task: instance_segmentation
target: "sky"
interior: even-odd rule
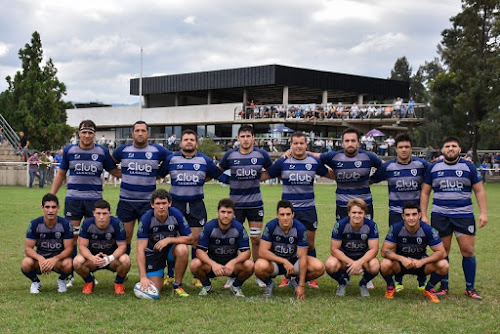
[[[7,89],[6,75],[14,76],[21,66],[18,53],[30,40],[33,32],[38,31],[41,37],[45,61],[51,58],[58,70],[57,77],[68,86],[65,101],[80,102],[99,102],[113,104],[136,104],[140,98],[129,94],[129,79],[140,77],[142,47],[143,77],[272,64],[277,64],[384,78],[388,78],[397,58],[406,56],[414,71],[421,65],[437,56],[437,46],[441,39],[441,31],[452,26],[449,19],[461,10],[461,2],[457,0],[255,0],[144,0],[140,1],[120,0],[13,0],[0,0],[0,91]]]

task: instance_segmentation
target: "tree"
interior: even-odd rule
[[[409,64],[408,59],[404,56],[402,57],[397,59],[394,66],[393,70],[391,70],[391,75],[389,79],[402,81],[409,82],[412,72],[412,68]]]
[[[19,50],[19,58],[22,63],[22,70],[17,72],[13,79],[9,76],[5,77],[9,88],[0,94],[0,107],[4,116],[16,131],[24,131],[30,139],[31,147],[38,149],[54,149],[63,145],[68,141],[74,131],[66,122],[66,109],[73,107],[72,103],[62,101],[63,97],[66,93],[66,86],[58,80],[56,68],[50,58],[42,67],[43,53],[40,35],[35,31],[32,36],[30,44],[26,44],[24,48]]]
[[[477,161],[477,148],[487,116],[499,112],[499,108],[500,48],[499,28],[500,4],[499,0],[462,0],[462,11],[450,19],[453,24],[452,28],[447,29],[442,32],[442,39],[438,49],[443,61],[447,66],[448,73],[453,75],[452,84],[458,88],[458,93],[455,97],[454,103],[454,118],[464,119],[468,122],[454,125],[460,127],[470,127],[469,136],[474,154],[474,160]],[[497,130],[500,130],[497,123]]]

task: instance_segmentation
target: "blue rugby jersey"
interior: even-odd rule
[[[235,203],[236,208],[259,208],[263,206],[262,196],[260,189],[260,179],[263,168],[267,169],[272,165],[272,161],[268,154],[265,150],[254,148],[252,152],[245,154],[240,153],[239,149],[231,150],[226,153],[219,164],[224,169],[230,169],[231,173],[230,182],[230,197]]]
[[[364,219],[364,223],[358,230],[354,229],[350,223],[350,217],[345,217],[335,223],[332,233],[331,239],[343,242],[342,243],[340,249],[345,255],[351,258],[360,258],[369,250],[368,241],[370,240],[379,238],[378,229],[375,222],[367,218]]]
[[[98,254],[101,252],[107,255],[112,255],[114,251],[118,248],[117,242],[126,242],[126,233],[122,222],[118,218],[111,216],[109,224],[105,229],[100,229],[95,222],[95,217],[88,218],[84,220],[80,229],[79,237],[89,240],[88,249],[94,255]]]
[[[403,256],[418,259],[420,259],[427,256],[426,251],[427,245],[434,247],[442,243],[438,231],[433,228],[429,225],[421,221],[420,222],[420,228],[414,233],[410,233],[406,228],[403,221],[392,225],[391,226],[385,240],[386,241],[397,245],[397,249],[396,253]]]
[[[307,210],[315,208],[314,191],[314,187],[315,175],[325,176],[329,170],[317,159],[307,154],[305,159],[300,160],[293,158],[280,158],[269,168],[268,173],[272,178],[277,177],[281,177],[283,184],[282,195],[282,199],[290,201],[293,204],[294,210]]]
[[[341,207],[347,207],[347,204],[350,199],[359,198],[363,199],[368,204],[372,204],[372,195],[370,190],[369,179],[372,168],[378,168],[382,165],[382,161],[375,153],[359,149],[358,153],[353,157],[348,157],[343,150],[330,152],[321,154],[320,158],[322,162],[334,170],[336,177],[337,186],[336,193],[336,204]]]
[[[97,200],[102,199],[102,183],[101,176],[103,169],[110,171],[117,168],[111,157],[107,148],[96,144],[90,149],[82,149],[78,144],[66,146],[63,151],[62,161],[59,168],[64,171],[69,171],[67,188],[66,199],[79,200]]]
[[[298,259],[297,248],[308,248],[308,242],[307,231],[304,225],[297,220],[295,218],[290,229],[286,234],[280,227],[278,218],[276,218],[267,223],[263,233],[261,239],[272,243],[270,251],[278,256],[286,259],[293,264]]]
[[[184,157],[181,152],[177,152],[168,156],[163,162],[158,174],[163,177],[169,173],[171,176],[171,184],[170,193],[174,200],[183,201],[192,201],[205,198],[203,188],[206,176],[218,179],[225,175],[216,166],[210,158],[203,153],[197,152],[195,156],[191,157]]]
[[[218,219],[214,219],[205,224],[205,225],[200,233],[197,248],[208,252],[208,255],[211,259],[220,264],[225,264],[238,256],[238,251],[243,252],[250,249],[248,234],[241,223],[234,219],[233,220],[230,227],[224,231],[219,226]]]
[[[387,179],[389,196],[389,214],[401,214],[404,204],[409,201],[420,203],[420,199],[421,185],[422,185],[428,164],[425,160],[414,157],[412,157],[411,161],[406,164],[398,163],[396,159],[385,162],[377,171],[372,178],[374,182],[379,182]]]
[[[455,164],[448,164],[443,160],[438,161],[428,167],[424,180],[425,183],[431,186],[434,192],[433,196],[432,213],[438,215],[461,218],[473,218],[473,207],[471,199],[473,185],[482,181],[481,177],[473,163],[460,158]]]
[[[26,234],[26,239],[36,241],[36,252],[45,258],[49,258],[59,254],[64,250],[64,239],[73,239],[73,227],[69,220],[58,216],[56,224],[51,229],[44,223],[44,215],[31,221]]]
[[[168,237],[189,236],[191,235],[191,231],[186,220],[180,211],[175,208],[171,207],[168,210],[168,216],[165,222],[160,222],[154,214],[154,210],[152,209],[145,213],[140,219],[137,234],[137,240],[149,240],[145,251],[147,256],[147,254],[158,253],[158,251],[154,249],[154,245],[159,241]]]
[[[113,152],[114,159],[121,164],[122,176],[122,181],[120,187],[120,200],[135,202],[149,202],[152,194],[156,187],[156,179],[158,172],[160,162],[172,153],[160,145],[154,144],[148,144],[146,147],[138,148],[131,144],[128,145],[122,145]]]

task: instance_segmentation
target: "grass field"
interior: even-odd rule
[[[262,290],[255,285],[253,277],[242,286],[247,298],[238,300],[222,287],[226,279],[214,280],[215,293],[203,298],[197,296],[198,290],[191,285],[191,274],[187,273],[184,281],[186,290],[191,296],[186,299],[175,298],[169,288],[163,291],[159,301],[137,300],[131,290],[138,279],[134,249],[132,253],[133,265],[128,279],[124,296],[115,296],[112,285],[114,277],[109,271],[97,272],[99,283],[90,297],[81,294],[83,282],[79,277],[65,295],[56,293],[56,274],[42,277],[43,289],[39,295],[29,294],[30,282],[20,272],[26,230],[30,220],[41,215],[40,199],[48,189],[28,189],[20,187],[0,187],[0,227],[2,231],[0,241],[0,333],[51,333],[55,332],[82,333],[131,333],[136,332],[225,333],[371,333],[375,332],[394,333],[499,333],[500,288],[498,282],[499,272],[497,241],[500,235],[499,219],[500,213],[500,184],[486,184],[489,207],[489,222],[487,227],[478,231],[476,250],[478,266],[476,286],[484,298],[482,302],[466,299],[463,294],[465,286],[458,247],[454,241],[452,246],[450,280],[451,294],[442,298],[441,304],[431,304],[416,288],[416,278],[405,276],[405,289],[392,300],[384,300],[385,282],[379,275],[374,280],[375,287],[370,298],[360,298],[357,286],[358,278],[353,278],[346,297],[335,297],[336,282],[326,275],[319,279],[320,290],[306,289],[307,300],[297,301],[288,288],[276,288],[274,296],[268,300],[261,296]],[[318,256],[323,262],[328,257],[331,231],[334,220],[334,185],[317,185],[316,190],[319,224],[316,239]],[[376,185],[372,187],[375,205],[375,219],[378,223],[382,242],[387,231],[387,186]],[[205,188],[207,210],[209,219],[215,218],[217,201],[228,194],[228,189],[211,183]],[[267,221],[273,218],[276,203],[281,193],[281,187],[262,185]],[[118,199],[118,189],[107,185],[103,194],[115,210]],[[64,199],[63,188],[58,197]]]

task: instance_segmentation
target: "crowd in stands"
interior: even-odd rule
[[[310,121],[330,119],[360,119],[393,118],[415,118],[415,101],[411,97],[406,104],[399,96],[392,104],[377,104],[371,103],[358,105],[357,103],[347,104],[340,102],[336,104],[330,103],[325,106],[318,104],[296,105],[289,105],[285,107],[284,105],[259,105],[252,100],[247,103],[243,110],[239,111],[239,116],[244,119],[283,118],[291,118],[304,119]]]

